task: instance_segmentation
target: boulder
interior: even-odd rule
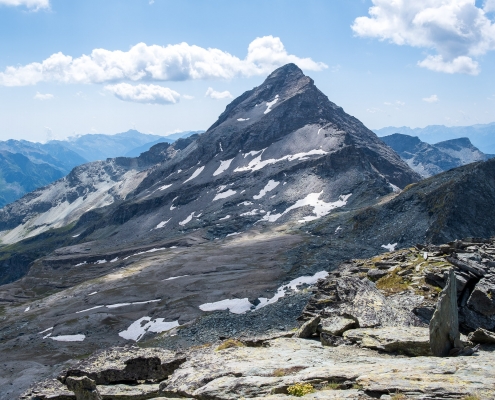
[[[424,356],[431,355],[429,340],[429,332],[428,328],[418,327],[385,327],[387,328],[364,329],[352,329],[344,332],[343,337],[351,342],[358,343],[363,347],[379,350],[391,353],[398,353],[413,356]]]
[[[318,299],[322,296],[326,296],[332,299],[324,302],[324,309],[319,312],[322,318],[338,316],[342,316],[353,319],[358,327],[362,328],[366,328],[390,326],[424,326],[420,319],[409,309],[403,305],[404,301],[398,302],[388,298],[377,289],[374,283],[365,278],[363,279],[349,276],[335,279],[331,281],[310,300],[307,306],[308,311],[317,309],[320,304]],[[407,304],[411,303],[417,305],[416,303],[407,301]]]
[[[482,278],[476,285],[468,300],[467,305],[472,309],[477,312],[489,317],[495,315],[495,283],[490,279]]]
[[[493,332],[488,331],[482,328],[479,328],[475,331],[470,333],[468,336],[469,341],[474,342],[472,343],[489,344],[494,344],[495,342],[495,333]]]
[[[294,333],[293,337],[298,338],[309,338],[316,334],[318,329],[318,325],[320,322],[320,317],[316,316],[307,321]]]
[[[372,269],[367,272],[367,276],[373,281],[375,281],[387,275],[388,274],[388,270],[378,269]]]
[[[94,381],[86,376],[80,377],[68,377],[66,380],[66,384],[68,389],[74,392],[76,400],[102,400],[102,397],[97,389],[95,381]]]
[[[63,373],[58,379],[65,384],[68,377],[79,377],[86,376],[94,381],[98,385],[105,385],[122,382],[154,381],[158,382],[164,380],[177,368],[185,361],[185,357],[164,349],[152,348],[133,348],[118,347],[98,352]]]
[[[429,329],[430,345],[433,356],[442,357],[448,356],[450,352],[453,348],[461,348],[458,317],[456,280],[453,268],[449,272],[449,277],[445,287],[440,294],[436,309],[430,322]]]
[[[323,333],[330,335],[337,336],[341,336],[343,332],[356,327],[356,321],[352,319],[337,315],[337,316],[330,317],[326,318],[322,318],[318,327],[318,332]]]

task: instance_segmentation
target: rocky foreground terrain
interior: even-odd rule
[[[57,377],[36,384],[22,395],[21,399],[153,399],[176,398],[203,399],[233,399],[248,398],[281,399],[296,396],[312,399],[491,399],[495,396],[495,377],[493,367],[495,360],[495,335],[490,317],[495,314],[495,301],[491,300],[495,287],[495,279],[490,271],[495,261],[495,240],[484,240],[472,238],[438,246],[419,246],[387,253],[370,259],[350,260],[307,289],[311,296],[299,319],[305,321],[297,330],[281,331],[267,330],[263,335],[240,332],[217,338],[211,336],[211,323],[195,324],[195,337],[204,339],[196,344],[176,341],[177,337],[188,337],[190,327],[179,327],[152,339],[140,341],[137,346],[114,348],[97,352],[81,361],[66,365]],[[432,357],[428,326],[440,293],[447,283],[447,276],[450,270],[454,271],[457,290],[454,300],[458,300],[461,329],[467,336],[461,336],[462,345],[480,345],[478,351],[444,357]],[[217,313],[204,318],[216,317],[215,324],[219,333],[222,324],[228,324],[228,314]],[[272,305],[287,308],[289,299],[293,302],[298,295],[294,295]],[[247,315],[259,312],[246,310]]]

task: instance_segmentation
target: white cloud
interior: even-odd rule
[[[39,93],[41,92],[36,92],[36,93],[33,98],[37,100],[49,100],[53,98],[55,96],[52,94],[48,94],[50,93],[45,94]]]
[[[271,36],[254,39],[249,45],[247,55],[243,60],[221,50],[212,48],[207,49],[185,43],[163,46],[140,43],[132,47],[129,51],[94,49],[90,54],[75,58],[59,53],[54,54],[41,62],[36,62],[18,67],[10,66],[0,73],[0,86],[19,86],[32,85],[42,82],[83,83],[105,83],[121,80],[138,81],[142,80],[167,81],[177,81],[201,79],[229,79],[240,76],[247,77],[258,75],[265,75],[280,66],[291,62],[306,70],[321,70],[328,67],[324,63],[316,62],[309,58],[302,58],[288,54],[279,38]]]
[[[479,64],[471,58],[466,56],[460,56],[450,61],[445,61],[441,55],[433,56],[429,55],[425,60],[418,62],[419,66],[427,68],[434,71],[448,73],[463,73],[472,75],[476,75],[480,72],[479,68]]]
[[[183,95],[181,95],[181,97],[187,100],[191,100],[194,99],[194,96],[189,95],[185,94]]]
[[[168,88],[152,84],[148,85],[143,84],[133,85],[126,83],[120,83],[118,84],[105,86],[105,89],[114,94],[118,98],[124,101],[152,104],[174,104],[180,101],[180,94],[175,91]]]
[[[378,112],[382,112],[382,110],[378,108],[369,108],[366,110],[368,113],[372,113],[373,114]]]
[[[210,98],[218,100],[227,98],[231,98],[233,97],[229,91],[225,91],[221,92],[215,91],[213,88],[209,87],[205,94],[206,97],[210,97]]]
[[[491,50],[495,50],[495,25],[486,13],[491,10],[495,10],[495,0],[487,0],[483,8],[477,7],[474,0],[417,0],[413,1],[401,0],[372,0],[374,6],[369,9],[370,17],[360,17],[355,20],[352,28],[358,36],[367,37],[375,37],[381,40],[387,40],[398,45],[405,45],[436,50],[437,54],[427,56],[425,60],[421,61],[418,65],[435,71],[449,73],[463,73],[475,75],[479,73],[479,65],[473,58],[485,54]]]
[[[486,0],[484,6],[485,13],[486,12],[495,12],[495,0]]]
[[[13,6],[24,6],[31,10],[37,11],[44,8],[49,8],[50,6],[49,0],[0,0],[0,5]]]
[[[439,100],[438,96],[434,94],[435,95],[432,95],[428,97],[421,99],[424,101],[430,103],[434,103],[439,101]]]

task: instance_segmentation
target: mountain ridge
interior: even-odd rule
[[[469,138],[456,138],[433,144],[432,145],[422,141],[416,136],[411,136],[397,133],[379,138],[397,152],[400,156],[411,168],[424,177],[429,177],[447,170],[474,162],[487,160],[492,157],[483,153],[477,148],[473,146]]]
[[[396,133],[406,134],[412,136],[417,136],[427,143],[431,144],[442,141],[463,137],[468,137],[474,145],[486,154],[495,154],[495,122],[485,124],[479,124],[467,126],[453,126],[449,127],[444,125],[430,125],[423,128],[397,127],[388,127],[372,130],[379,136],[384,136]]]

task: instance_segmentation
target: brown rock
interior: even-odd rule
[[[475,332],[471,332],[468,336],[468,338],[471,342],[475,343],[488,344],[494,344],[495,342],[495,333],[486,330],[482,328],[478,328]]]
[[[69,390],[73,391],[76,397],[76,400],[102,400],[102,397],[97,389],[95,381],[91,379],[86,376],[80,377],[68,377],[66,380],[66,384]]]

